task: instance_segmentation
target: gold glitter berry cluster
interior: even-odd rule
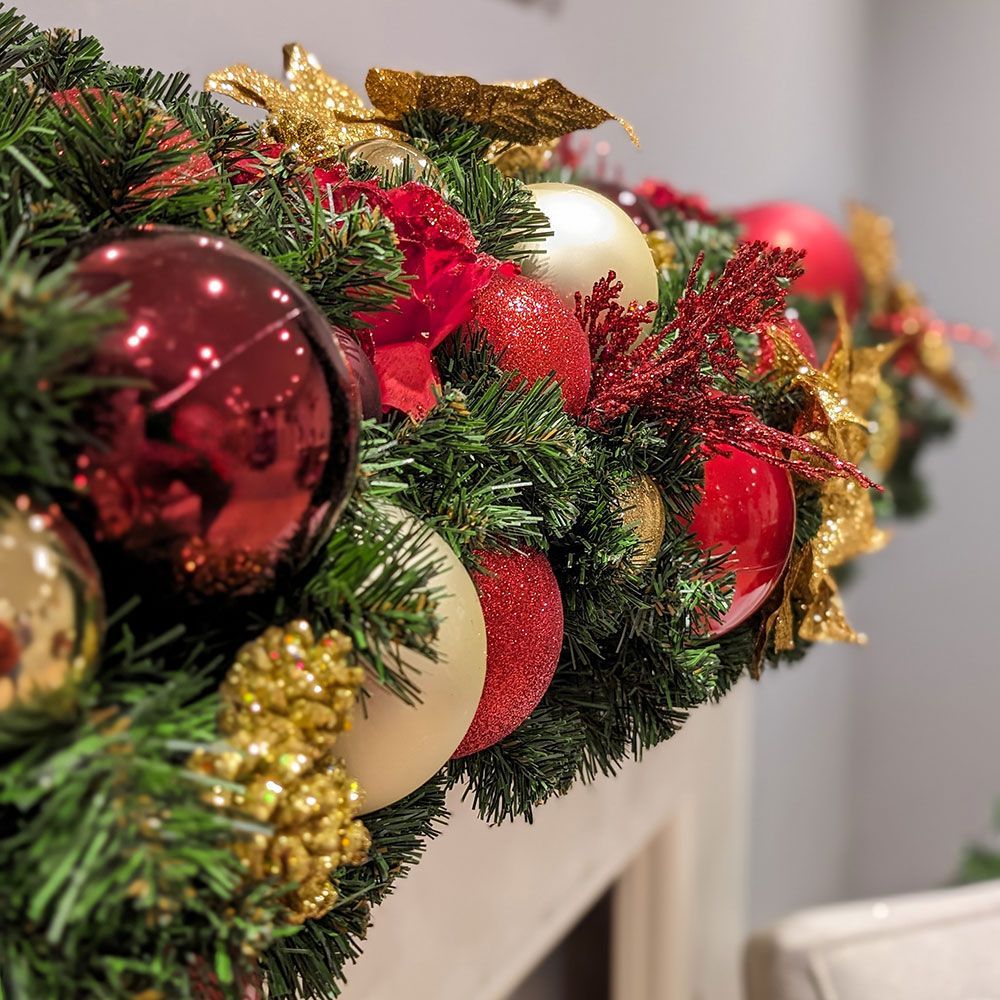
[[[252,880],[296,884],[286,899],[290,920],[295,924],[325,915],[336,902],[337,893],[329,874],[342,864],[362,864],[370,846],[369,832],[357,818],[364,794],[332,754],[338,734],[350,726],[350,717],[363,677],[363,670],[347,665],[351,642],[337,631],[315,638],[309,623],[300,620],[266,630],[260,637],[242,647],[220,690],[222,701],[218,727],[228,746],[221,752],[198,751],[190,763],[200,772],[221,780],[211,791],[211,802],[219,808],[241,813],[260,824],[261,830],[233,845]]]

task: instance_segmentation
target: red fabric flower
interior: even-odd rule
[[[343,163],[315,168],[312,173],[324,204],[342,212],[363,198],[392,222],[404,260],[404,273],[410,283],[409,295],[399,298],[391,309],[361,317],[369,326],[370,354],[380,385],[384,409],[398,409],[418,420],[435,405],[434,388],[440,381],[431,351],[471,318],[474,297],[498,271],[512,276],[519,268],[477,251],[477,242],[467,218],[451,207],[435,189],[413,181],[387,191],[375,181],[352,181]],[[266,168],[260,158],[280,155],[281,147],[259,149],[258,155],[234,160],[234,183],[252,181],[263,175]]]
[[[380,194],[388,202],[384,210],[394,226],[405,261],[405,271],[411,282],[410,296],[397,301],[394,309],[381,312],[369,319],[374,349],[373,363],[380,382],[384,408],[397,408],[419,420],[435,403],[433,388],[440,382],[431,351],[471,318],[474,298],[498,270],[510,276],[518,272],[516,266],[477,252],[477,243],[468,221],[430,187],[412,182]]]
[[[669,211],[679,212],[683,217],[706,223],[713,223],[718,221],[719,216],[709,208],[707,201],[703,196],[693,193],[684,193],[662,180],[647,178],[636,188],[636,192],[651,202],[656,209],[662,212]]]

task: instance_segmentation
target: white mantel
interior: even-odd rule
[[[737,1000],[738,962],[744,934],[750,691],[746,681],[721,703],[697,710],[680,734],[612,779],[603,779],[540,808],[532,827],[520,822],[489,828],[455,794],[451,824],[429,847],[423,861],[374,914],[374,924],[359,964],[352,970],[344,1000],[502,1000],[611,885],[616,882],[613,973],[616,1000]]]

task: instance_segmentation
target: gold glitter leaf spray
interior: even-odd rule
[[[284,45],[284,74],[287,85],[241,63],[208,75],[205,88],[251,106],[267,109],[269,116],[262,130],[263,141],[284,143],[302,158],[312,162],[336,155],[344,147],[367,139],[402,139],[402,118],[408,113],[423,110],[438,110],[480,125],[494,139],[527,146],[549,143],[571,132],[593,128],[611,119],[618,122],[637,146],[637,136],[630,123],[569,90],[556,80],[544,79],[485,85],[468,76],[439,76],[376,68],[369,70],[366,86],[373,107],[367,107],[358,92],[324,72],[317,58],[299,44]]]
[[[205,88],[245,104],[267,110],[270,115],[262,128],[262,140],[286,144],[305,161],[313,162],[336,155],[341,148],[363,140],[379,138],[401,138],[398,131],[379,120],[378,113],[367,107],[359,94],[347,85],[328,75],[314,55],[297,43],[284,45],[284,74],[287,85],[246,65],[234,65],[210,74],[205,80]]]
[[[898,256],[892,220],[859,203],[852,203],[849,208],[851,242],[864,278],[875,327],[890,330],[912,348],[911,357],[918,371],[946,397],[958,406],[968,406],[969,400],[965,386],[956,369],[953,348],[946,335],[948,327],[926,308],[914,285],[900,279],[897,272]]]
[[[767,620],[766,630],[778,652],[794,649],[796,621],[800,638],[809,641],[860,643],[866,641],[848,622],[832,571],[857,556],[884,548],[890,536],[877,526],[870,493],[853,480],[831,479],[822,484],[820,498],[822,520],[818,532],[795,556],[784,581],[779,604]],[[779,332],[773,339],[775,354],[774,370],[787,377],[791,386],[800,390],[806,401],[795,431],[836,453],[840,458],[857,464],[868,450],[870,430],[866,419],[882,390],[881,369],[900,347],[899,341],[855,350],[850,327],[841,307],[838,311],[839,336],[822,370],[813,368],[789,337]]]

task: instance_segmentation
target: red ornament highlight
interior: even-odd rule
[[[843,298],[849,315],[853,316],[861,306],[863,292],[863,280],[854,251],[846,235],[831,218],[810,206],[790,201],[778,201],[761,204],[734,213],[742,228],[742,238],[746,241],[762,240],[777,247],[806,250],[802,264],[805,272],[793,283],[792,292],[808,298],[824,300],[839,294]]]
[[[150,198],[161,196],[211,176],[215,171],[214,163],[188,129],[182,129],[178,120],[164,113],[157,113],[157,134],[164,136],[158,143],[160,151],[179,150],[191,150],[190,156],[185,160],[160,172],[144,182],[130,189],[129,195]],[[117,91],[105,92],[97,88],[68,88],[51,94],[52,102],[66,114],[75,112],[89,122],[88,102],[99,102],[110,96],[114,98],[117,107],[125,108],[126,96]]]
[[[502,352],[500,367],[521,376],[513,384],[522,381],[532,384],[553,375],[561,387],[565,411],[579,416],[587,401],[591,379],[591,359],[588,338],[572,310],[566,307],[557,293],[546,285],[530,277],[498,272],[475,299],[471,322],[485,330],[490,345],[498,352]]]
[[[590,178],[582,182],[584,186],[603,195],[622,209],[643,233],[648,233],[661,227],[661,220],[656,209],[647,198],[619,182],[605,179]]]
[[[377,377],[362,339],[345,330],[334,328],[338,344],[347,362],[357,387],[361,414],[364,419],[376,419],[382,416],[382,397]],[[370,335],[362,332],[361,337],[370,340]]]
[[[329,325],[309,299],[276,268],[227,239],[182,230],[150,228],[104,243],[86,255],[76,267],[81,288],[95,295],[127,284],[121,304],[126,320],[106,332],[92,364],[94,374],[129,378],[134,382],[109,394],[93,415],[93,430],[104,446],[86,450],[78,459],[78,486],[88,490],[96,509],[95,536],[113,542],[153,571],[168,570],[179,587],[196,593],[256,591],[268,585],[280,561],[300,559],[313,549],[345,504],[356,475],[359,412],[354,381]]]
[[[550,563],[541,553],[515,554],[480,552],[475,555],[484,571],[471,574],[478,590],[486,626],[487,648],[487,670],[484,690],[474,718],[454,757],[463,757],[494,745],[518,728],[531,714],[548,688],[557,667],[562,646],[564,619],[561,595]]]
[[[819,359],[814,341],[805,327],[797,317],[791,315],[785,317],[780,325],[801,353],[814,368],[819,368]],[[755,372],[759,375],[764,375],[771,371],[774,361],[774,349],[769,328],[765,328],[759,335],[759,357]]]
[[[713,636],[721,636],[739,626],[760,609],[782,577],[793,546],[796,516],[794,492],[789,473],[745,452],[734,450],[729,454],[714,454],[706,461],[704,491],[688,527],[705,553],[720,556],[730,553],[719,572],[736,574],[730,608],[720,620],[709,622],[706,631]]]

